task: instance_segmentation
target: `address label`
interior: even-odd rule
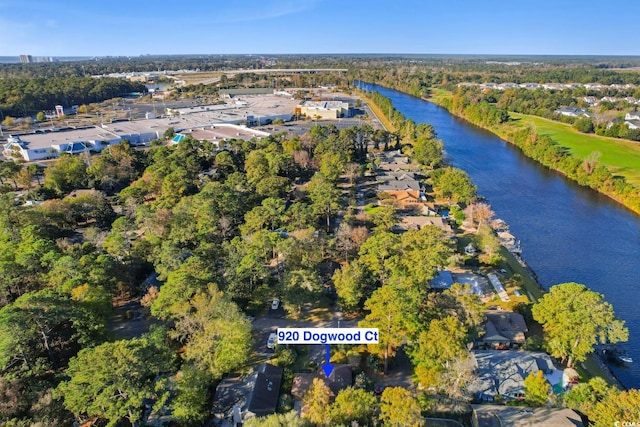
[[[379,340],[378,328],[277,328],[277,343],[281,345],[284,344],[378,344]]]

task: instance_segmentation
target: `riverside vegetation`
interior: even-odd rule
[[[509,116],[510,108],[529,113],[552,117],[555,109],[565,102],[576,103],[571,96],[554,93],[544,94],[542,90],[532,91],[485,91],[475,86],[456,86],[456,82],[465,82],[468,77],[477,81],[482,78],[494,81],[526,81],[543,75],[561,82],[583,78],[587,73],[585,69],[569,70],[566,75],[549,73],[541,74],[535,70],[525,69],[522,73],[530,72],[529,79],[508,73],[497,78],[495,72],[484,73],[484,78],[473,74],[469,70],[455,74],[409,71],[401,68],[390,74],[364,70],[358,74],[364,79],[420,97],[428,97],[454,114],[491,131],[520,148],[524,154],[544,165],[561,173],[583,186],[587,186],[612,198],[636,213],[640,213],[640,189],[622,176],[607,168],[600,160],[601,155],[609,157],[608,147],[600,145],[601,150],[590,152],[583,157],[564,147],[562,139],[554,139],[546,133],[537,132],[535,126],[524,126]],[[599,73],[589,74],[589,81],[595,80],[600,73],[604,82],[636,83],[640,78],[636,73],[617,73],[603,70]],[[613,137],[630,136],[635,137],[635,133],[624,130],[617,124],[608,130],[601,126],[592,129],[603,135],[608,131]],[[525,93],[528,97],[537,96],[546,101],[538,103],[531,99],[524,101]],[[448,90],[437,90],[434,85]]]

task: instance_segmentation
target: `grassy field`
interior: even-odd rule
[[[549,120],[534,116],[509,112],[510,116],[517,121],[517,126],[533,126],[539,135],[548,135],[553,141],[570,150],[572,154],[579,158],[583,158],[596,150],[602,154],[599,161],[613,173],[623,176],[631,183],[640,186],[640,144],[624,140],[594,135],[581,134],[570,125]]]
[[[202,83],[206,84],[211,83],[215,81],[221,77],[222,73],[220,72],[197,72],[193,73],[178,74],[174,76],[177,77],[175,78],[185,81],[185,84],[189,85]]]
[[[429,98],[429,100],[437,104],[441,104],[444,99],[451,98],[453,94],[449,91],[442,89],[436,88],[432,88],[431,91],[431,95]]]

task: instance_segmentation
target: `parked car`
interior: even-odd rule
[[[275,298],[272,303],[271,305],[271,309],[273,310],[277,310],[278,309],[280,305],[280,301],[279,298]]]
[[[275,332],[271,332],[269,336],[267,342],[267,348],[272,349],[274,349],[276,344],[276,334]]]

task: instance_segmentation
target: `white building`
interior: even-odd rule
[[[587,110],[587,109],[575,107],[562,107],[559,109],[554,111],[554,113],[565,116],[572,117],[591,117],[591,115]]]
[[[263,137],[269,134],[241,127],[223,126],[234,124],[264,124],[277,119],[287,121],[291,120],[298,101],[282,96],[252,96],[243,96],[244,105],[240,106],[233,103],[191,107],[172,110],[172,117],[156,118],[150,113],[146,119],[131,121],[124,120],[79,129],[63,130],[54,129],[17,136],[10,136],[4,147],[4,153],[9,157],[22,157],[26,162],[58,157],[63,152],[75,154],[86,151],[99,152],[109,145],[118,143],[126,139],[134,146],[145,145],[154,140],[162,137],[165,131],[171,128],[177,133],[183,132],[190,133],[198,129],[214,142],[235,138],[248,139],[254,137]]]
[[[336,119],[342,117],[349,117],[349,105],[347,102],[337,101],[306,101],[298,107],[296,107],[296,111],[300,114],[311,118],[330,119]]]
[[[39,133],[17,136],[9,136],[7,142],[4,146],[4,151],[7,157],[15,157],[20,156],[26,161],[34,161],[58,157],[60,153],[78,154],[87,151],[99,152],[109,145],[119,143],[123,137],[98,127],[91,127],[91,128],[69,131],[49,132]]]
[[[634,129],[632,130],[639,129],[640,129],[640,120],[625,120],[625,122],[624,122],[628,127],[630,129]]]

